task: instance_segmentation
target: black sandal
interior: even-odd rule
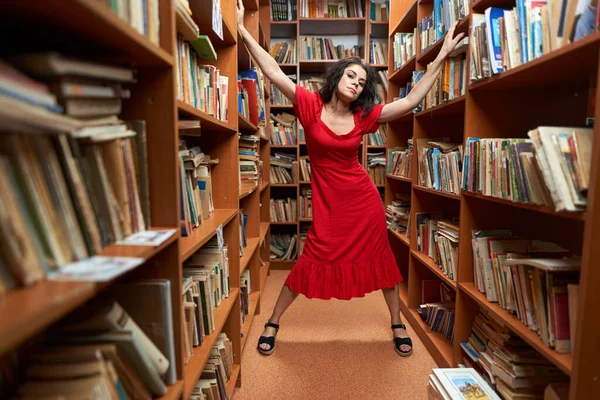
[[[397,354],[404,357],[409,356],[412,352],[412,341],[409,337],[405,338],[395,337],[394,340],[394,347]],[[397,329],[402,329],[406,330],[406,326],[403,324],[395,324],[397,325],[392,325],[392,330]],[[401,345],[407,345],[411,347],[411,349],[407,352],[402,351],[401,349]]]
[[[276,330],[275,336],[265,337],[267,336],[260,336],[257,348],[260,353],[264,355],[270,355],[274,352],[275,346],[275,337],[277,334],[279,329],[279,325],[269,322],[267,322],[264,326],[265,328],[270,327],[275,328]],[[269,350],[265,350],[261,348],[261,344],[267,344],[271,347],[270,348]]]

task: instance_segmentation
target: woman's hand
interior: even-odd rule
[[[442,48],[440,51],[439,56],[441,60],[445,59],[455,48],[458,43],[462,40],[465,35],[464,33],[459,33],[455,38],[454,35],[455,29],[458,24],[457,20],[451,27],[448,31],[445,38]]]
[[[240,28],[244,26],[244,17],[245,9],[242,0],[237,0],[237,9],[236,14],[237,24]]]

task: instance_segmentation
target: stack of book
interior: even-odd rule
[[[379,152],[375,153],[367,153],[367,171],[369,175],[373,181],[376,185],[381,185],[385,184],[386,166],[385,152]]]
[[[202,400],[206,399],[219,400],[229,400],[229,394],[227,388],[227,384],[233,373],[233,345],[231,341],[225,333],[220,333],[214,345],[210,350],[210,354],[198,381],[195,385],[190,396],[190,400]]]
[[[244,324],[245,318],[249,313],[249,306],[250,308],[249,300],[249,296],[252,292],[251,285],[251,274],[249,269],[246,269],[242,274],[240,278],[240,290],[241,312],[241,324]]]
[[[471,32],[472,53],[470,77],[472,81],[483,79],[526,63],[578,40],[596,31],[596,24],[584,22],[595,19],[597,5],[576,0],[556,0],[552,2],[543,1],[534,3],[524,2],[517,2],[517,7],[507,8],[488,7],[483,14],[473,13]]]
[[[294,164],[297,164],[295,154],[275,153],[270,156],[270,183],[275,184],[291,184],[295,183],[296,179],[295,180]]]
[[[176,382],[176,362],[175,358],[173,324],[171,309],[169,280],[157,280],[119,285],[110,289],[109,293],[78,310],[47,331],[44,344],[28,351],[28,366],[25,370],[25,379],[17,390],[19,395],[26,397],[52,396],[57,397],[118,399],[124,396],[131,398],[149,398],[166,395],[168,385]],[[157,305],[150,309],[144,306],[150,303]]]
[[[297,0],[271,0],[271,20],[276,21],[292,21],[297,19]]]
[[[266,121],[264,94],[265,78],[259,68],[255,67],[239,71],[238,80],[238,112],[249,120],[253,124],[258,127],[265,127]]]
[[[180,182],[180,195],[182,200],[181,221],[181,231],[183,236],[187,236],[191,235],[193,229],[202,225],[203,221],[211,217],[214,209],[212,190],[211,167],[218,163],[219,159],[210,159],[209,155],[204,154],[199,146],[190,147],[186,141],[180,139],[179,154]]]
[[[462,168],[463,148],[462,144],[451,143],[447,138],[438,138],[436,139],[417,139],[416,147],[418,159],[418,184],[425,187],[436,190],[460,195],[460,185],[462,177]]]
[[[241,258],[244,254],[244,251],[247,246],[247,227],[249,215],[248,213],[244,212],[244,210],[240,208],[240,212],[238,213],[239,229],[239,233],[240,243],[239,254]]]
[[[571,256],[570,252],[555,244],[537,240],[530,240],[512,236],[509,230],[472,231],[474,282],[478,290],[486,295],[488,301],[497,303],[508,312],[515,315],[521,322],[539,335],[542,342],[559,353],[570,353],[571,349],[578,293],[580,258]]]
[[[542,399],[544,395],[544,390],[550,383],[554,384],[567,383],[569,378],[559,369],[544,358],[523,340],[516,336],[505,327],[480,310],[473,323],[471,334],[467,341],[460,344],[464,352],[463,360],[466,366],[473,368],[480,374],[482,378],[504,398],[512,398],[524,396],[528,398]]]
[[[270,253],[270,257],[273,261],[275,259],[284,260],[292,260],[296,259],[297,254],[296,250],[297,234],[286,234],[278,233],[276,234],[271,234]]]
[[[457,280],[458,255],[459,233],[459,226],[457,220],[453,220],[443,219],[442,213],[416,213],[415,218],[417,237],[417,250],[430,257],[440,268],[443,274],[453,281]]]
[[[270,199],[270,212],[271,222],[292,222],[297,221],[297,202],[295,198],[288,197],[285,199]]]
[[[406,233],[409,222],[411,201],[410,195],[396,193],[396,199],[386,206],[386,220],[388,229],[401,233]]]
[[[387,174],[411,179],[412,175],[412,159],[413,145],[412,139],[408,139],[408,147],[395,147],[392,149],[388,149],[388,154],[387,158],[388,162],[387,167]]]
[[[177,40],[177,59],[179,74],[177,74],[178,92],[178,99],[211,116],[221,121],[228,122],[228,95],[229,77],[220,74],[220,69],[212,65],[203,65],[195,50],[186,42],[179,38]]]
[[[590,178],[591,156],[593,129],[589,128],[563,127],[540,127],[527,133],[530,139],[489,139],[467,138],[463,163],[465,170],[461,185],[464,190],[518,202],[550,206],[557,211],[580,211],[585,209]]]
[[[386,129],[387,131],[386,124],[381,124],[375,133],[369,133],[367,136],[367,144],[371,146],[379,146],[384,147],[386,143],[387,138]]]
[[[303,248],[304,247],[307,236],[310,229],[310,224],[301,224],[300,227],[300,233],[298,245],[298,258],[302,254]]]
[[[370,57],[371,63],[376,64],[388,64],[388,47],[387,42],[382,42],[371,39],[370,47]]]
[[[271,112],[270,119],[270,143],[273,145],[297,145],[297,140],[295,131],[296,121],[297,121],[295,116],[288,113],[284,113],[276,115]]]
[[[354,56],[361,57],[362,51],[362,46],[356,45],[349,49],[346,49],[344,45],[334,45],[332,38],[328,37],[323,38],[319,37],[301,36],[301,41],[300,56],[301,60],[338,60],[347,57]]]
[[[259,179],[259,147],[260,137],[256,135],[239,134],[238,152],[240,171],[240,182],[256,185]]]
[[[466,94],[466,54],[463,53],[454,57],[449,57],[445,60],[441,74],[438,75],[434,84],[423,100],[421,109],[426,110],[440,105]]]
[[[185,261],[183,271],[183,287],[184,323],[184,346],[185,362],[189,361],[195,347],[202,345],[204,337],[215,331],[214,311],[224,299],[229,297],[231,289],[229,271],[228,248],[226,244],[219,243],[219,239],[213,239]]]
[[[361,18],[365,17],[364,12],[364,0],[345,0],[333,2],[329,0],[297,0],[301,18]]]
[[[104,1],[105,4],[116,14],[138,32],[148,38],[154,45],[159,45],[160,37],[159,0],[123,0],[121,1]],[[175,3],[187,4],[187,10],[189,6],[188,0],[177,0]]]
[[[415,41],[416,35],[416,27],[415,31],[411,33],[396,33],[394,36],[394,71],[400,68],[408,62],[411,58],[415,56],[416,52],[416,45]]]
[[[371,21],[376,22],[389,22],[389,18],[390,0],[370,0],[370,14],[369,16]]]
[[[271,105],[281,106],[282,105],[292,105],[292,103],[287,97],[283,95],[279,89],[272,83],[270,85],[270,91]]]
[[[312,206],[312,189],[308,187],[302,187],[301,190],[301,198],[300,196],[301,201],[300,208],[301,214],[301,218],[309,219],[313,219]]]
[[[310,161],[309,156],[301,156],[299,160],[300,180],[303,182],[310,182],[311,180],[311,174]]]
[[[310,77],[309,79],[299,80],[298,85],[303,87],[304,88],[313,92],[318,92],[321,88],[323,84],[324,81],[322,77]]]
[[[0,247],[1,271],[0,292],[35,283],[45,277],[46,272],[99,253],[102,248],[145,230],[150,224],[150,214],[145,121],[121,121],[117,115],[121,110],[121,97],[129,97],[129,91],[121,88],[121,83],[135,81],[135,75],[132,69],[68,58],[56,53],[20,55],[0,64],[0,99],[4,133],[0,139],[0,202],[4,211],[4,222],[0,231],[0,239],[5,245]],[[47,85],[32,79],[21,71],[48,81]]]
[[[428,48],[443,38],[445,34],[455,22],[461,20],[470,14],[470,2],[466,0],[451,1],[449,0],[433,0],[433,10],[431,14],[423,18],[418,25],[422,53]]]
[[[273,59],[274,59],[280,64],[293,64],[297,63],[297,55],[296,40],[292,40],[290,41],[276,42],[271,44],[271,49],[270,47],[269,53]]]
[[[445,283],[437,279],[435,280],[423,280],[421,284],[422,288],[421,301],[421,305],[416,309],[422,319],[430,328],[431,332],[438,332],[446,339],[452,342],[454,337],[455,305],[456,292]]]

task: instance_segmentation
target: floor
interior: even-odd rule
[[[256,349],[258,339],[271,312],[288,272],[273,270],[268,278],[261,302],[261,314],[254,317],[242,358],[242,387],[235,390],[233,400],[301,400],[314,399],[322,400],[377,399],[414,400],[427,399],[427,386],[428,376],[437,365],[409,325],[407,329],[413,340],[414,350],[412,355],[406,358],[399,357],[394,350],[387,306],[381,292],[370,293],[365,298],[348,301],[307,299],[300,295],[281,319],[275,352],[267,357],[260,355]]]

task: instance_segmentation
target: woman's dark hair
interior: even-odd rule
[[[377,89],[376,74],[372,67],[363,61],[358,57],[347,57],[337,62],[325,73],[323,85],[319,91],[320,98],[324,103],[328,103],[333,98],[333,94],[336,93],[339,82],[344,72],[348,66],[356,64],[363,68],[366,72],[366,82],[360,95],[355,101],[350,104],[350,109],[352,113],[362,112],[361,118],[370,113],[377,100]]]

